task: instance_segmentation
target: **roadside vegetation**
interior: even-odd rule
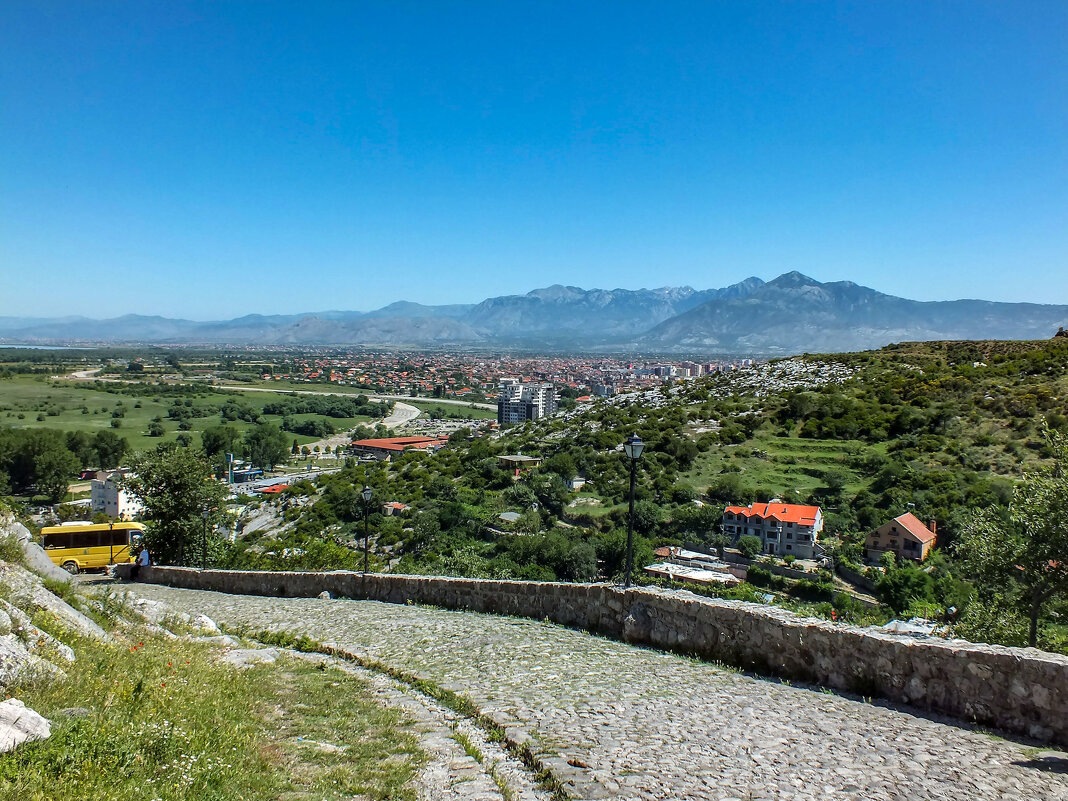
[[[212,646],[145,635],[139,639],[122,638],[116,645],[77,641],[78,661],[69,666],[66,679],[16,688],[21,701],[54,721],[52,737],[0,757],[0,797],[25,801],[80,801],[87,798],[130,799],[207,799],[223,801],[252,798],[340,798],[414,799],[410,783],[423,758],[410,725],[395,711],[380,707],[364,682],[342,671],[290,657],[240,670],[218,661],[219,650]]]

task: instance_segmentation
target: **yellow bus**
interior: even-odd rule
[[[104,569],[109,565],[135,562],[136,555],[135,546],[146,527],[141,523],[118,521],[113,523],[95,524],[84,522],[75,522],[57,526],[45,527],[41,529],[43,548],[52,561],[72,574],[85,570]]]

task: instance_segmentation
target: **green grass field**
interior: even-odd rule
[[[125,437],[133,450],[149,448],[162,441],[174,440],[180,431],[178,421],[167,418],[175,397],[163,394],[152,395],[152,387],[145,387],[145,396],[110,393],[87,383],[54,382],[38,377],[16,376],[0,381],[0,425],[23,428],[48,428],[66,431],[83,431],[90,434],[106,429]],[[194,408],[216,408],[229,398],[237,399],[244,405],[260,410],[275,397],[272,393],[235,392],[214,394],[192,398]],[[329,418],[312,414],[297,414],[294,419],[326,419],[338,432],[363,424],[375,424],[375,420],[366,416],[347,418]],[[190,432],[195,434],[224,422],[216,410],[208,416],[190,418]],[[164,437],[148,437],[148,425],[156,416],[163,418]],[[317,441],[316,437],[286,433],[302,445]],[[241,431],[251,428],[251,423],[239,420],[227,423]],[[267,421],[279,424],[282,418],[277,415],[263,415]],[[115,409],[121,409],[124,415],[118,419],[112,416]],[[118,421],[118,429],[112,426],[113,419]]]
[[[466,404],[462,405],[438,403],[429,400],[427,401],[403,401],[408,404],[418,408],[428,415],[433,411],[437,410],[447,418],[455,419],[457,417],[464,419],[480,420],[487,419],[496,419],[497,415],[495,411],[481,408],[472,408]]]
[[[845,488],[854,494],[867,484],[848,465],[847,459],[850,454],[876,451],[885,453],[885,447],[854,441],[839,441],[815,440],[778,436],[761,431],[751,442],[736,446],[719,446],[699,456],[690,470],[683,474],[684,480],[699,490],[704,490],[722,473],[725,467],[737,468],[740,476],[752,485],[768,489],[785,498],[795,491],[805,494],[823,485],[822,477],[813,474],[835,467],[844,470],[850,476]]]
[[[120,635],[116,644],[75,642],[78,658],[62,680],[19,687],[19,697],[52,719],[52,737],[0,756],[0,798],[27,801],[74,801],[93,798],[120,801],[206,799],[232,801],[251,799],[392,799],[414,801],[414,776],[425,758],[418,745],[417,732],[409,719],[378,702],[374,689],[361,679],[332,667],[290,657],[242,671],[220,663],[217,651],[198,643],[171,641],[148,635],[129,641]],[[85,715],[67,716],[59,710],[81,707]],[[337,746],[332,750],[315,746],[323,741]]]

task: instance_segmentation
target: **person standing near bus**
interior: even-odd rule
[[[150,554],[147,546],[143,546],[131,570],[131,580],[134,581],[138,580],[141,567],[150,565],[151,563]]]

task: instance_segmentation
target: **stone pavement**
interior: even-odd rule
[[[910,711],[752,677],[701,662],[631,646],[536,621],[363,601],[267,598],[185,590],[142,584],[128,586],[141,596],[162,600],[187,611],[207,614],[220,623],[305,634],[465,693],[485,712],[521,738],[529,734],[532,746],[578,798],[651,799],[968,799],[1068,799],[1068,759]]]
[[[529,770],[499,744],[490,741],[484,731],[459,714],[398,681],[379,672],[357,666],[335,657],[287,652],[298,658],[334,667],[357,676],[366,683],[369,691],[381,705],[399,709],[413,722],[420,746],[428,760],[417,779],[418,801],[550,801],[551,793],[536,786]],[[508,797],[501,791],[502,785],[507,788]]]

